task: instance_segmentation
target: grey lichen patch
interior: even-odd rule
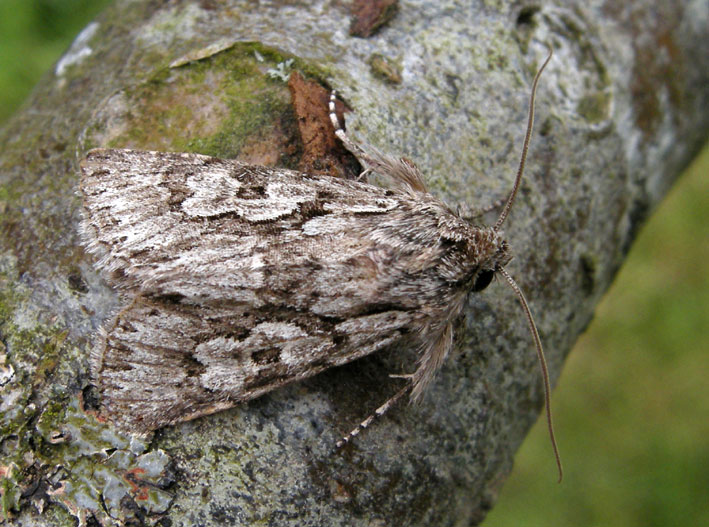
[[[37,412],[16,414],[25,422],[19,423],[14,434],[3,433],[3,445],[12,444],[12,457],[4,452],[0,465],[11,468],[1,475],[7,498],[4,509],[6,517],[18,511],[22,505],[30,504],[41,513],[48,504],[59,504],[82,523],[88,517],[93,517],[102,525],[123,525],[130,520],[144,520],[166,512],[172,501],[172,495],[165,489],[172,484],[169,457],[161,450],[146,451],[147,445],[141,440],[121,435],[81,408],[80,398],[74,396],[58,400],[46,406],[39,417],[35,418]]]
[[[79,511],[89,512],[105,525],[115,521],[122,524],[129,520],[164,513],[169,507],[173,497],[165,489],[171,485],[170,460],[162,450],[146,451],[147,445],[143,440],[119,434],[114,429],[98,421],[80,407],[81,398],[73,397],[66,408],[59,409],[48,407],[39,419],[36,426],[37,431],[47,443],[55,445],[50,451],[52,456],[45,461],[56,466],[71,467],[70,471],[65,469],[52,496],[64,505],[73,514]]]
[[[168,457],[160,450],[147,451],[147,445],[144,441],[119,434],[110,426],[97,420],[93,414],[84,410],[78,388],[65,387],[48,394],[40,392],[41,386],[49,382],[48,377],[55,376],[64,362],[82,353],[68,343],[66,329],[58,325],[48,326],[28,316],[18,318],[17,313],[27,307],[28,293],[9,284],[18,278],[6,262],[0,277],[2,285],[0,300],[0,333],[4,338],[0,361],[4,371],[12,371],[0,385],[0,490],[2,506],[0,517],[10,521],[23,507],[31,506],[41,514],[50,504],[59,504],[82,523],[92,516],[102,525],[117,525],[134,518],[149,519],[166,511],[173,497],[166,490],[172,483]]]
[[[508,68],[508,54],[506,50],[503,50],[497,47],[492,46],[487,48],[487,55],[488,69],[491,70],[495,69],[498,70],[504,70]]]
[[[286,57],[274,50],[254,43],[239,43],[213,52],[195,54],[196,60],[175,61],[176,67],[163,70],[150,79],[111,97],[96,114],[95,120],[88,125],[84,149],[95,146],[126,147],[159,150],[192,152],[223,157],[241,157],[242,152],[249,158],[277,163],[283,160],[283,154],[289,155],[297,151],[293,113],[290,107],[290,97],[285,84],[268,73],[286,62]],[[288,59],[294,68],[301,69],[299,61]],[[304,67],[306,71],[314,68]]]

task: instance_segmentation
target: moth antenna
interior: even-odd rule
[[[545,61],[539,69],[534,78],[530,98],[529,105],[528,122],[520,161],[513,188],[501,213],[493,228],[495,231],[499,231],[509,213],[518,191],[524,170],[534,122],[534,108],[536,91],[539,79],[543,71],[551,59],[553,54],[553,48],[549,45],[549,53]]]
[[[336,443],[337,449],[341,448],[347,444],[366,428],[370,426],[373,421],[381,417],[400,399],[410,390],[411,384],[407,382],[407,385],[401,389],[378,408],[368,417],[350,432]]]
[[[535,344],[537,355],[541,369],[544,384],[545,406],[548,431],[556,462],[559,475],[558,481],[561,482],[563,475],[562,463],[555,436],[552,417],[551,406],[551,390],[547,365],[538,331],[535,324],[530,310],[524,295],[520,288],[504,268],[497,269],[504,277],[517,296],[525,313]]]

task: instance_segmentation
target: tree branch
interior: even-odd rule
[[[90,339],[122,302],[103,282],[78,244],[77,164],[90,147],[107,146],[195,152],[296,168],[303,150],[284,77],[291,68],[338,91],[351,110],[346,116],[349,133],[386,151],[413,159],[422,170],[432,191],[453,205],[482,207],[508,194],[521,147],[530,82],[550,43],[556,52],[539,85],[536,128],[519,197],[505,225],[516,259],[507,267],[529,299],[546,351],[552,378],[557,378],[564,357],[588,323],[643,221],[708,137],[709,59],[705,51],[707,20],[698,20],[698,0],[658,7],[655,2],[536,2],[531,6],[415,0],[400,3],[394,17],[367,39],[348,36],[349,17],[340,3],[186,2],[119,1],[85,31],[0,134],[1,351],[3,515],[34,525],[72,524],[71,519],[147,523],[166,516],[179,524],[248,525],[267,520],[270,525],[473,525],[482,520],[511,467],[513,455],[542,407],[543,393],[532,342],[514,294],[497,285],[471,297],[458,347],[420,406],[398,406],[339,453],[333,444],[401,386],[388,374],[413,371],[413,351],[400,349],[369,357],[222,413],[159,431],[152,440],[133,441],[95,419],[87,370]],[[554,484],[555,469],[550,448],[548,473],[539,475]]]

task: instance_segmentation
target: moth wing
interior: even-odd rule
[[[373,221],[366,216],[383,214],[396,208],[400,201],[391,191],[335,178],[310,176],[291,171],[271,169],[201,155],[108,149],[91,151],[82,164],[81,191],[85,200],[81,232],[85,246],[98,257],[97,264],[112,285],[153,295],[175,295],[195,299],[259,302],[251,292],[266,285],[269,274],[285,276],[290,268],[301,268],[324,259],[343,262],[366,253],[368,245],[355,243],[343,234],[358,230],[358,224]]]
[[[258,310],[246,312],[243,306],[220,307],[174,304],[138,297],[119,314],[112,327],[105,331],[92,354],[92,369],[95,373],[95,380],[102,394],[103,409],[115,423],[130,430],[144,432],[218,411],[258,396],[285,384],[312,376],[327,368],[345,363],[378,350],[401,338],[401,328],[410,323],[410,313],[381,313],[333,324],[317,320],[306,313],[283,322],[269,320]]]

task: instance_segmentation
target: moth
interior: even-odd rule
[[[551,58],[551,50],[532,84],[528,122],[519,169],[511,192],[494,226],[474,226],[427,190],[421,173],[410,160],[395,158],[353,142],[342,129],[335,114],[335,93],[329,100],[330,117],[337,136],[366,169],[361,179],[354,181],[192,154],[110,149],[91,150],[81,164],[80,191],[83,197],[82,240],[107,281],[130,301],[102,331],[91,354],[93,380],[102,395],[102,412],[119,426],[141,433],[213,413],[398,343],[416,347],[419,359],[405,386],[337,445],[346,443],[408,392],[418,401],[453,347],[454,326],[470,293],[484,291],[497,273],[506,279],[520,301],[529,324],[543,374],[547,420],[560,474],[561,468],[551,422],[548,375],[540,339],[523,293],[505,269],[511,257],[501,229],[514,201],[523,172],[534,119],[534,99],[539,77]],[[389,177],[395,187],[387,189],[365,182],[370,171]]]

